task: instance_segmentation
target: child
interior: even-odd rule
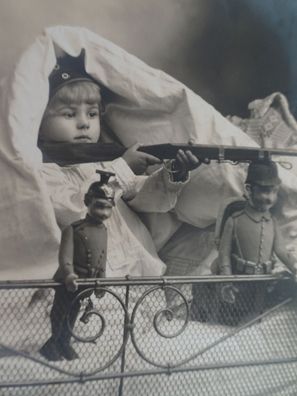
[[[105,277],[107,241],[107,231],[104,223],[111,215],[114,204],[114,191],[111,187],[107,185],[108,178],[114,174],[101,172],[101,178],[100,182],[92,183],[85,197],[84,202],[88,209],[88,212],[85,218],[68,226],[63,232],[61,242],[59,256],[59,267],[54,277],[55,280],[65,283],[65,288],[56,288],[54,301],[50,317],[51,317],[52,335],[39,351],[47,359],[53,361],[61,360],[63,356],[66,360],[73,360],[79,357],[75,350],[70,344],[71,334],[80,309],[80,302],[77,298],[82,289],[78,290],[77,278],[100,278]]]
[[[171,171],[170,165],[156,171],[150,176],[142,175],[149,165],[160,164],[159,158],[137,151],[137,144],[125,151],[122,158],[106,163],[79,164],[65,167],[60,167],[55,164],[43,164],[42,176],[47,184],[55,211],[57,221],[62,229],[74,221],[80,219],[84,210],[81,204],[81,200],[86,188],[86,184],[90,183],[96,169],[107,169],[114,172],[117,176],[113,183],[116,190],[116,197],[117,205],[111,217],[106,222],[109,233],[109,239],[107,259],[107,276],[140,275],[162,275],[166,267],[157,255],[147,230],[136,214],[129,207],[138,212],[167,212],[174,207],[178,194],[188,178],[188,171],[199,166],[200,162],[191,152],[179,152],[174,163],[174,171]],[[96,143],[100,137],[101,131],[102,110],[101,89],[97,82],[84,71],[83,57],[74,58],[67,55],[60,59],[50,77],[50,99],[41,124],[39,136],[39,144],[41,149],[48,143],[54,144],[73,143]]]
[[[278,175],[276,164],[271,160],[253,162],[249,165],[246,183],[247,200],[241,204],[241,209],[237,210],[228,217],[223,227],[223,231],[220,240],[218,261],[219,273],[223,275],[240,274],[246,275],[271,274],[274,266],[274,254],[292,271],[295,277],[297,272],[297,260],[284,246],[279,228],[270,210],[276,204],[281,181]],[[244,284],[238,283],[236,287],[229,285],[222,288],[222,300],[230,304],[236,321],[240,319],[244,311],[249,311],[248,304],[252,307],[260,290],[250,283]]]

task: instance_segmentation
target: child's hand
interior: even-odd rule
[[[176,158],[174,161],[173,169],[179,172],[175,174],[175,180],[185,180],[189,171],[197,168],[201,165],[201,161],[189,150],[184,151],[184,150],[179,149],[177,153]]]
[[[75,274],[70,274],[66,277],[65,282],[65,284],[67,291],[72,292],[73,292],[77,291],[78,287],[78,282],[77,284],[76,279],[78,279],[78,276]]]
[[[158,164],[162,163],[161,162],[161,160],[154,156],[146,153],[144,153],[137,151],[137,150],[140,145],[137,143],[132,146],[126,150],[122,157],[126,162],[134,173],[137,175],[143,174],[146,170],[148,166]]]
[[[177,153],[176,160],[175,160],[179,166],[187,171],[189,171],[195,169],[201,165],[201,161],[189,150],[184,151],[180,149],[179,149]]]

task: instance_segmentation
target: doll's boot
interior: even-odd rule
[[[71,338],[71,334],[66,324],[64,324],[62,332],[57,343],[58,348],[61,355],[67,360],[71,361],[79,358],[79,356],[75,350],[71,345],[70,342]]]
[[[63,360],[63,358],[56,343],[53,339],[54,338],[49,338],[47,342],[40,348],[39,353],[45,358],[50,361],[59,361]]]
[[[60,344],[59,349],[60,354],[67,360],[71,361],[79,358],[79,356],[77,352],[75,350],[70,344],[71,343],[62,343],[64,344]]]

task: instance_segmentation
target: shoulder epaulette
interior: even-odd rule
[[[232,214],[231,217],[234,218],[241,216],[244,212],[244,209],[237,211]]]
[[[84,219],[80,219],[82,220],[79,220],[71,224],[72,227],[75,228],[79,227],[84,221]]]

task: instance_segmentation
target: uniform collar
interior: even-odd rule
[[[260,212],[256,210],[248,204],[247,204],[244,210],[244,211],[250,219],[251,218],[253,221],[258,222],[264,220],[268,221],[271,220],[271,212],[269,211],[264,212]]]
[[[103,226],[103,222],[101,220],[100,222],[96,220],[88,214],[86,214],[85,220],[90,224],[100,227],[101,226]]]

